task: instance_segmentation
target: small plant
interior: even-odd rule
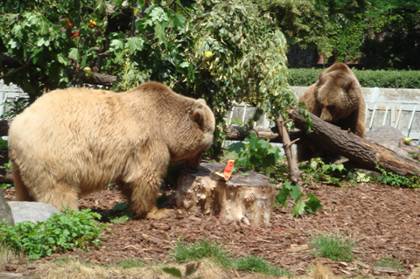
[[[0,137],[0,150],[7,150],[8,148],[8,141]]]
[[[418,176],[404,176],[388,171],[385,170],[381,168],[378,168],[381,174],[380,175],[376,177],[376,181],[387,185],[403,187],[412,188],[420,188],[420,177]]]
[[[264,274],[278,276],[284,276],[289,274],[288,272],[272,265],[263,259],[255,256],[248,256],[235,259],[233,258],[219,246],[213,243],[206,241],[201,241],[194,244],[188,245],[178,243],[174,251],[174,256],[177,262],[181,262],[196,261],[205,258],[210,258],[218,264],[226,268],[231,268],[239,270],[262,273]],[[183,278],[182,276],[177,278]]]
[[[274,147],[266,140],[261,139],[257,138],[256,133],[252,133],[242,142],[235,143],[230,145],[225,153],[224,158],[227,159],[235,159],[235,170],[233,171],[244,170],[242,171],[252,170],[263,173],[269,176],[276,171],[276,166],[281,158],[280,152],[278,148]]]
[[[305,195],[301,190],[299,186],[288,181],[283,183],[282,189],[280,189],[276,197],[276,202],[284,207],[289,197],[291,198],[294,204],[292,212],[295,217],[301,216],[305,213],[314,213],[322,207],[320,201],[315,195],[311,194]]]
[[[206,258],[210,258],[219,264],[226,267],[230,261],[228,254],[219,246],[213,243],[204,240],[191,245],[187,245],[180,243],[177,244],[174,251],[174,257],[176,261],[182,263],[201,259]]]
[[[311,245],[315,250],[315,254],[318,256],[329,258],[336,261],[341,261],[350,262],[353,258],[353,253],[352,251],[353,247],[353,243],[349,240],[339,237],[331,235],[319,235],[312,240]]]
[[[390,257],[383,257],[375,263],[375,266],[380,267],[387,268],[391,268],[400,272],[404,270],[404,267],[402,263],[397,259]]]
[[[104,226],[97,222],[100,217],[100,215],[89,210],[75,211],[67,210],[62,213],[55,214],[46,221],[36,223],[28,222],[19,223],[14,226],[4,224],[0,224],[0,238],[2,244],[16,252],[23,252],[31,259],[38,259],[56,252],[61,252],[77,248],[86,248],[89,244],[99,245],[99,235]]]
[[[301,168],[304,173],[304,179],[307,180],[314,179],[319,182],[326,184],[334,185],[339,186],[342,180],[346,179],[348,173],[343,164],[341,163],[337,164],[333,163],[325,163],[322,159],[318,158],[312,158],[309,162],[305,162],[301,164]]]
[[[124,269],[134,268],[141,267],[145,266],[144,262],[138,259],[125,259],[116,263],[116,265]]]
[[[287,276],[289,273],[286,271],[270,264],[262,258],[254,256],[245,256],[247,257],[240,258],[234,261],[234,265],[235,269],[243,271],[255,272],[273,276]]]

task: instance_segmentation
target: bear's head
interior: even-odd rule
[[[361,93],[360,90],[360,86],[357,80],[350,71],[341,69],[328,72],[325,72],[321,74],[317,83],[316,84],[316,89],[315,93],[319,111],[319,117],[323,120],[332,123],[336,123],[339,121],[348,117],[358,109],[358,104]]]
[[[190,167],[198,167],[201,158],[201,154],[208,149],[212,145],[214,136],[215,126],[215,118],[212,111],[203,99],[196,99],[193,103],[187,113],[187,117],[183,119],[182,128],[177,133],[177,140],[174,146],[170,146],[171,154],[171,162],[181,162]]]

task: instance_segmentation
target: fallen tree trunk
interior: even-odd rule
[[[312,114],[309,115],[312,121],[312,131],[305,136],[316,146],[330,153],[342,155],[346,157],[353,163],[365,169],[375,170],[379,167],[403,175],[420,175],[420,163],[410,158],[400,156],[395,152],[383,146],[341,129],[334,125],[324,121]],[[297,127],[303,130],[307,128],[307,123],[305,117],[296,110],[290,110],[289,115]]]

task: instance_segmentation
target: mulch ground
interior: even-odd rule
[[[404,279],[420,261],[420,191],[373,184],[360,184],[356,186],[339,188],[323,185],[315,185],[309,190],[317,195],[324,206],[318,213],[300,218],[293,218],[289,209],[276,208],[273,213],[271,226],[264,228],[253,228],[242,225],[222,223],[217,217],[205,216],[196,216],[183,212],[179,212],[170,218],[158,220],[131,220],[122,224],[110,224],[102,236],[102,244],[99,248],[86,251],[73,251],[65,254],[95,263],[107,264],[134,257],[153,262],[173,261],[170,254],[177,241],[193,242],[199,240],[215,241],[235,256],[254,255],[262,257],[274,264],[298,274],[305,274],[316,259],[310,247],[311,237],[321,233],[339,234],[355,241],[354,253],[356,258],[350,263],[340,262],[324,259],[317,259],[327,265],[338,275],[350,276],[361,275],[377,277],[390,276]],[[116,203],[124,200],[117,190],[107,190],[85,197],[81,202],[82,207],[97,208],[104,210],[112,208]],[[385,257],[398,259],[404,266],[403,272],[393,269],[376,267],[374,263]],[[13,190],[8,190],[6,197],[13,200]],[[50,260],[64,255],[62,253],[42,260]],[[21,270],[25,267],[15,266],[9,269]]]

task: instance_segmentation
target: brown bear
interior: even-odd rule
[[[347,65],[340,63],[335,63],[321,73],[317,82],[310,86],[300,98],[299,102],[303,103],[309,111],[319,117],[323,120],[329,122],[338,126],[345,130],[349,130],[359,136],[364,138],[365,128],[365,111],[366,107],[365,102],[358,79]],[[303,142],[298,145],[298,156],[301,160],[311,156],[302,146],[309,143]]]
[[[18,200],[34,200],[49,203],[60,209],[68,208],[77,209],[79,196],[104,188],[110,183],[116,183],[128,198],[132,209],[140,218],[153,209],[161,183],[166,174],[169,164],[183,161],[196,163],[201,154],[212,145],[215,126],[215,119],[211,110],[202,99],[197,100],[180,95],[161,83],[147,82],[127,92],[116,93],[111,91],[82,88],[74,88],[55,90],[45,94],[39,98],[12,121],[9,131],[9,150]]]

